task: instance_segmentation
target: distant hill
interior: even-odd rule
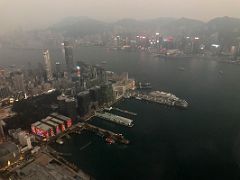
[[[64,19],[60,22],[56,24],[55,24],[49,28],[50,30],[55,31],[59,33],[61,33],[65,36],[70,37],[74,37],[83,36],[101,33],[108,31],[108,24],[104,22],[95,20],[87,17],[70,17]]]
[[[232,45],[237,43],[237,39],[240,39],[240,19],[229,17],[218,17],[213,19],[208,22],[203,22],[198,20],[186,18],[178,18],[180,19],[165,17],[144,20],[124,19],[109,23],[85,17],[68,17],[46,29],[19,33],[14,33],[8,37],[1,37],[0,42],[3,46],[24,47],[58,47],[61,42],[65,39],[81,39],[89,41],[101,40],[105,44],[109,43],[109,39],[113,35],[119,34],[128,36],[132,38],[138,34],[153,35],[157,32],[165,36],[174,36],[180,39],[187,36],[199,36],[208,45],[215,43],[219,43],[228,48]]]
[[[223,43],[228,46],[229,46],[236,41],[237,38],[240,38],[240,19],[228,17],[219,17],[214,19],[213,19],[206,24],[206,31],[205,33],[210,35],[216,33],[214,34],[218,34],[220,43],[222,44]]]
[[[105,32],[112,32],[117,34],[120,33],[128,33],[144,33],[159,30],[159,31],[164,28],[164,26],[176,20],[177,19],[171,18],[160,18],[141,21],[133,19],[122,19],[118,21],[111,23],[107,23],[89,18],[85,17],[70,17],[64,19],[60,22],[48,28],[51,30],[56,32],[61,33],[65,36],[71,36],[75,37],[80,36],[97,34]]]
[[[213,32],[223,31],[227,32],[238,31],[240,28],[240,19],[228,17],[220,17],[213,19],[206,23],[198,20],[186,18],[182,18],[178,19],[166,17],[159,18],[146,20],[124,19],[111,23],[107,23],[86,17],[70,17],[64,19],[60,22],[50,27],[51,30],[64,32],[65,33],[75,32],[75,33],[79,32],[79,34],[89,34],[97,32],[102,32],[103,30],[110,31],[115,28],[120,27],[125,30],[132,31],[143,31],[151,29],[152,31],[161,30],[169,31],[174,32],[182,31],[189,32],[195,31],[197,32],[201,31],[206,30],[212,33]]]
[[[197,36],[198,35],[203,31],[205,23],[201,21],[192,19],[184,18],[180,18],[168,24],[166,24],[165,29],[169,34],[178,35],[183,35],[188,36],[193,35]]]

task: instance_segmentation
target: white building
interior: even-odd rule
[[[44,62],[46,74],[47,76],[47,80],[49,81],[53,79],[53,75],[51,62],[49,52],[49,50],[45,50],[43,53]]]

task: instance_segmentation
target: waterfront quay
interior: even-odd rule
[[[112,109],[120,112],[134,116],[137,116],[137,113],[132,112],[118,108],[114,108],[114,106]]]
[[[96,116],[100,118],[108,121],[115,122],[115,123],[129,127],[133,127],[133,120],[123,117],[116,115],[106,112],[96,112]]]
[[[6,174],[5,178],[14,180],[21,179],[26,180],[33,179],[49,179],[53,180],[64,179],[74,180],[78,179],[89,180],[95,179],[94,178],[85,173],[81,170],[76,167],[75,167],[65,160],[59,156],[53,155],[53,154],[49,152],[45,152],[45,150],[44,150],[35,155],[34,159],[31,159],[31,161],[28,161],[20,166],[18,166],[13,170],[17,173],[9,173],[8,177]]]
[[[81,131],[85,130],[95,133],[95,134],[100,136],[106,139],[106,140],[109,139],[113,140],[113,142],[124,144],[128,144],[131,142],[127,139],[121,134],[116,133],[109,130],[108,130],[101,128],[98,127],[87,123],[78,123],[77,125],[76,123],[75,129],[71,132],[74,132],[80,134],[81,132]]]

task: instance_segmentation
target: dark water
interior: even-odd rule
[[[185,110],[181,110],[152,104],[148,104],[133,100],[128,100],[120,103],[116,106],[138,113],[138,116],[133,117],[135,125],[133,128],[126,128],[96,119],[91,122],[105,128],[122,133],[132,142],[129,146],[119,145],[107,145],[102,138],[89,134],[80,135],[74,135],[71,140],[66,141],[65,146],[54,145],[57,150],[65,152],[73,152],[73,157],[66,157],[98,179],[159,179],[168,180],[172,179],[185,180],[207,179],[216,180],[227,179],[225,180],[240,179],[240,170],[238,165],[240,160],[240,66],[228,64],[223,64],[213,61],[208,61],[200,59],[184,60],[163,60],[152,57],[144,53],[109,51],[102,48],[85,48],[87,47],[74,50],[75,60],[82,60],[92,63],[99,63],[107,60],[106,69],[118,72],[128,71],[130,77],[134,77],[138,80],[142,81],[151,82],[154,89],[163,90],[171,92],[182,98],[187,99],[190,105],[189,109]],[[12,50],[0,49],[0,60],[1,64],[6,65],[10,63],[22,65],[28,61],[37,62],[42,60],[42,56],[41,50]],[[62,61],[61,50],[50,50],[50,55],[54,61]],[[90,142],[92,143],[86,148],[81,151],[81,147]],[[186,71],[180,71],[178,67],[184,67]],[[223,70],[223,74],[218,72]]]

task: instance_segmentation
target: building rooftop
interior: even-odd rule
[[[52,116],[58,119],[66,121],[70,119],[70,118],[60,114],[55,113],[50,115],[52,115]]]
[[[44,123],[46,123],[54,126],[58,126],[59,124],[50,120],[53,118],[50,119],[46,119],[40,120]]]
[[[47,131],[53,128],[51,128],[51,127],[46,124],[42,123],[41,124],[37,126],[39,128],[45,131]]]
[[[41,122],[39,121],[36,122],[31,125],[33,126],[37,126],[41,124]]]
[[[50,120],[59,124],[64,124],[64,121],[59,119],[53,118]]]
[[[11,142],[7,142],[0,144],[0,159],[5,156],[11,153],[18,152],[19,150],[16,144],[15,144]]]
[[[57,180],[61,179],[62,180],[66,179],[70,180],[83,179],[90,179],[90,177],[86,174],[82,172],[81,174],[75,172],[66,166],[49,155],[41,153],[36,160],[28,164],[22,168],[17,171],[17,173],[10,179],[15,179],[30,180],[34,179],[39,180]]]

